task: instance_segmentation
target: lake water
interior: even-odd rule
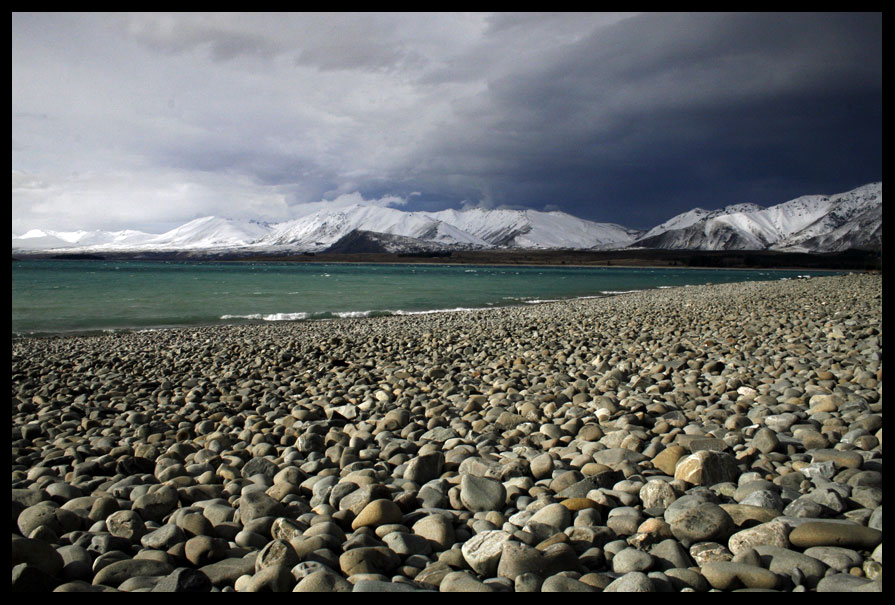
[[[233,324],[256,322],[327,319],[489,308],[592,296],[604,296],[626,291],[714,283],[779,279],[836,274],[832,271],[590,267],[542,267],[394,264],[360,264],[59,260],[20,260],[12,263],[12,335]]]

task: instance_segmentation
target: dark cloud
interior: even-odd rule
[[[614,221],[645,227],[697,205],[711,207],[747,201],[771,205],[804,193],[831,193],[881,178],[881,36],[879,15],[674,15],[637,16],[558,49],[539,64],[522,66],[491,78],[487,89],[465,112],[470,127],[452,123],[450,130],[433,137],[434,172],[456,166],[472,179],[488,179],[501,202],[533,205],[554,204],[596,220]]]
[[[111,171],[128,175],[143,193],[135,203],[143,204],[163,175],[184,178],[184,191],[202,190],[201,207],[223,215],[255,211],[281,217],[285,207],[337,199],[409,199],[406,208],[434,210],[467,205],[558,208],[590,219],[646,228],[695,206],[714,208],[743,201],[769,205],[809,193],[835,193],[882,178],[882,16],[876,13],[495,14],[179,14],[13,15],[13,169],[49,183],[40,204],[72,222],[79,216],[60,193],[75,183],[84,198],[105,185],[96,175]],[[14,222],[26,223],[39,192],[18,195],[13,183]],[[179,204],[161,204],[166,212],[190,206],[188,196]],[[227,203],[213,209],[214,190]],[[235,207],[246,194],[254,201]]]

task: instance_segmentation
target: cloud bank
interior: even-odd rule
[[[12,14],[12,227],[16,229],[163,229],[207,214],[272,221],[297,217],[327,204],[372,203],[427,210],[468,206],[558,208],[594,220],[647,228],[693,206],[711,208],[744,201],[768,205],[808,193],[834,193],[882,178],[881,141],[882,18],[880,14],[442,14],[436,13],[338,14],[41,14]]]

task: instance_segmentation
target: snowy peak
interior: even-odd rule
[[[609,223],[598,223],[582,220],[563,212],[541,212],[528,209],[525,213],[531,228],[514,239],[514,247],[529,248],[588,248],[624,245],[631,243],[640,232]]]
[[[478,238],[492,247],[545,248],[590,248],[609,245],[626,245],[633,242],[639,231],[629,229],[613,224],[587,221],[559,211],[544,212],[531,210],[482,209],[448,210],[432,213],[432,216]]]
[[[881,245],[881,223],[882,183],[873,183],[848,192],[834,195],[807,195],[767,208],[752,204],[739,204],[711,212],[697,209],[681,214],[650,230],[637,242],[637,246],[671,249],[733,250],[758,250],[765,249],[825,251],[840,250],[850,247],[871,247]],[[873,208],[880,208],[880,226],[873,225]],[[861,228],[847,226],[860,217]],[[840,233],[842,242],[831,236],[833,232]]]
[[[317,251],[326,249],[345,236],[355,231],[378,233],[440,243],[473,246],[487,246],[485,242],[476,237],[425,213],[405,212],[391,208],[359,205],[337,210],[322,210],[296,220],[275,225],[268,235],[255,242],[256,246],[284,247],[306,251]]]
[[[857,247],[880,247],[882,227],[882,183],[873,183],[839,195],[807,195],[767,208],[748,203],[737,204],[713,211],[696,208],[678,215],[644,233],[612,223],[595,223],[561,212],[481,208],[432,212],[408,212],[388,207],[361,205],[324,210],[276,225],[209,216],[196,219],[158,236],[136,231],[48,231],[35,229],[13,238],[13,251],[114,252],[169,252],[173,251],[269,253],[326,251],[336,245],[367,246],[395,252],[424,250],[509,248],[532,249],[617,249],[631,246],[668,249],[833,251]]]
[[[139,231],[127,230],[113,232],[97,231],[75,231],[71,232],[47,231],[33,229],[18,237],[13,237],[13,249],[28,250],[53,250],[101,248],[101,247],[118,246],[128,247],[142,244],[151,240],[157,236]]]
[[[143,243],[150,246],[171,249],[192,249],[237,247],[248,245],[259,238],[267,234],[268,230],[264,225],[253,221],[240,221],[210,216],[196,219]]]

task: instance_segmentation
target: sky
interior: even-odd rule
[[[478,207],[561,210],[586,219],[645,230],[694,207],[713,209],[743,202],[768,206],[809,194],[835,194],[882,179],[882,15],[878,13],[669,13],[665,14],[563,13],[423,13],[65,13],[12,13],[12,231],[130,229],[159,233],[205,215],[280,223],[323,208],[362,203],[412,210]]]

